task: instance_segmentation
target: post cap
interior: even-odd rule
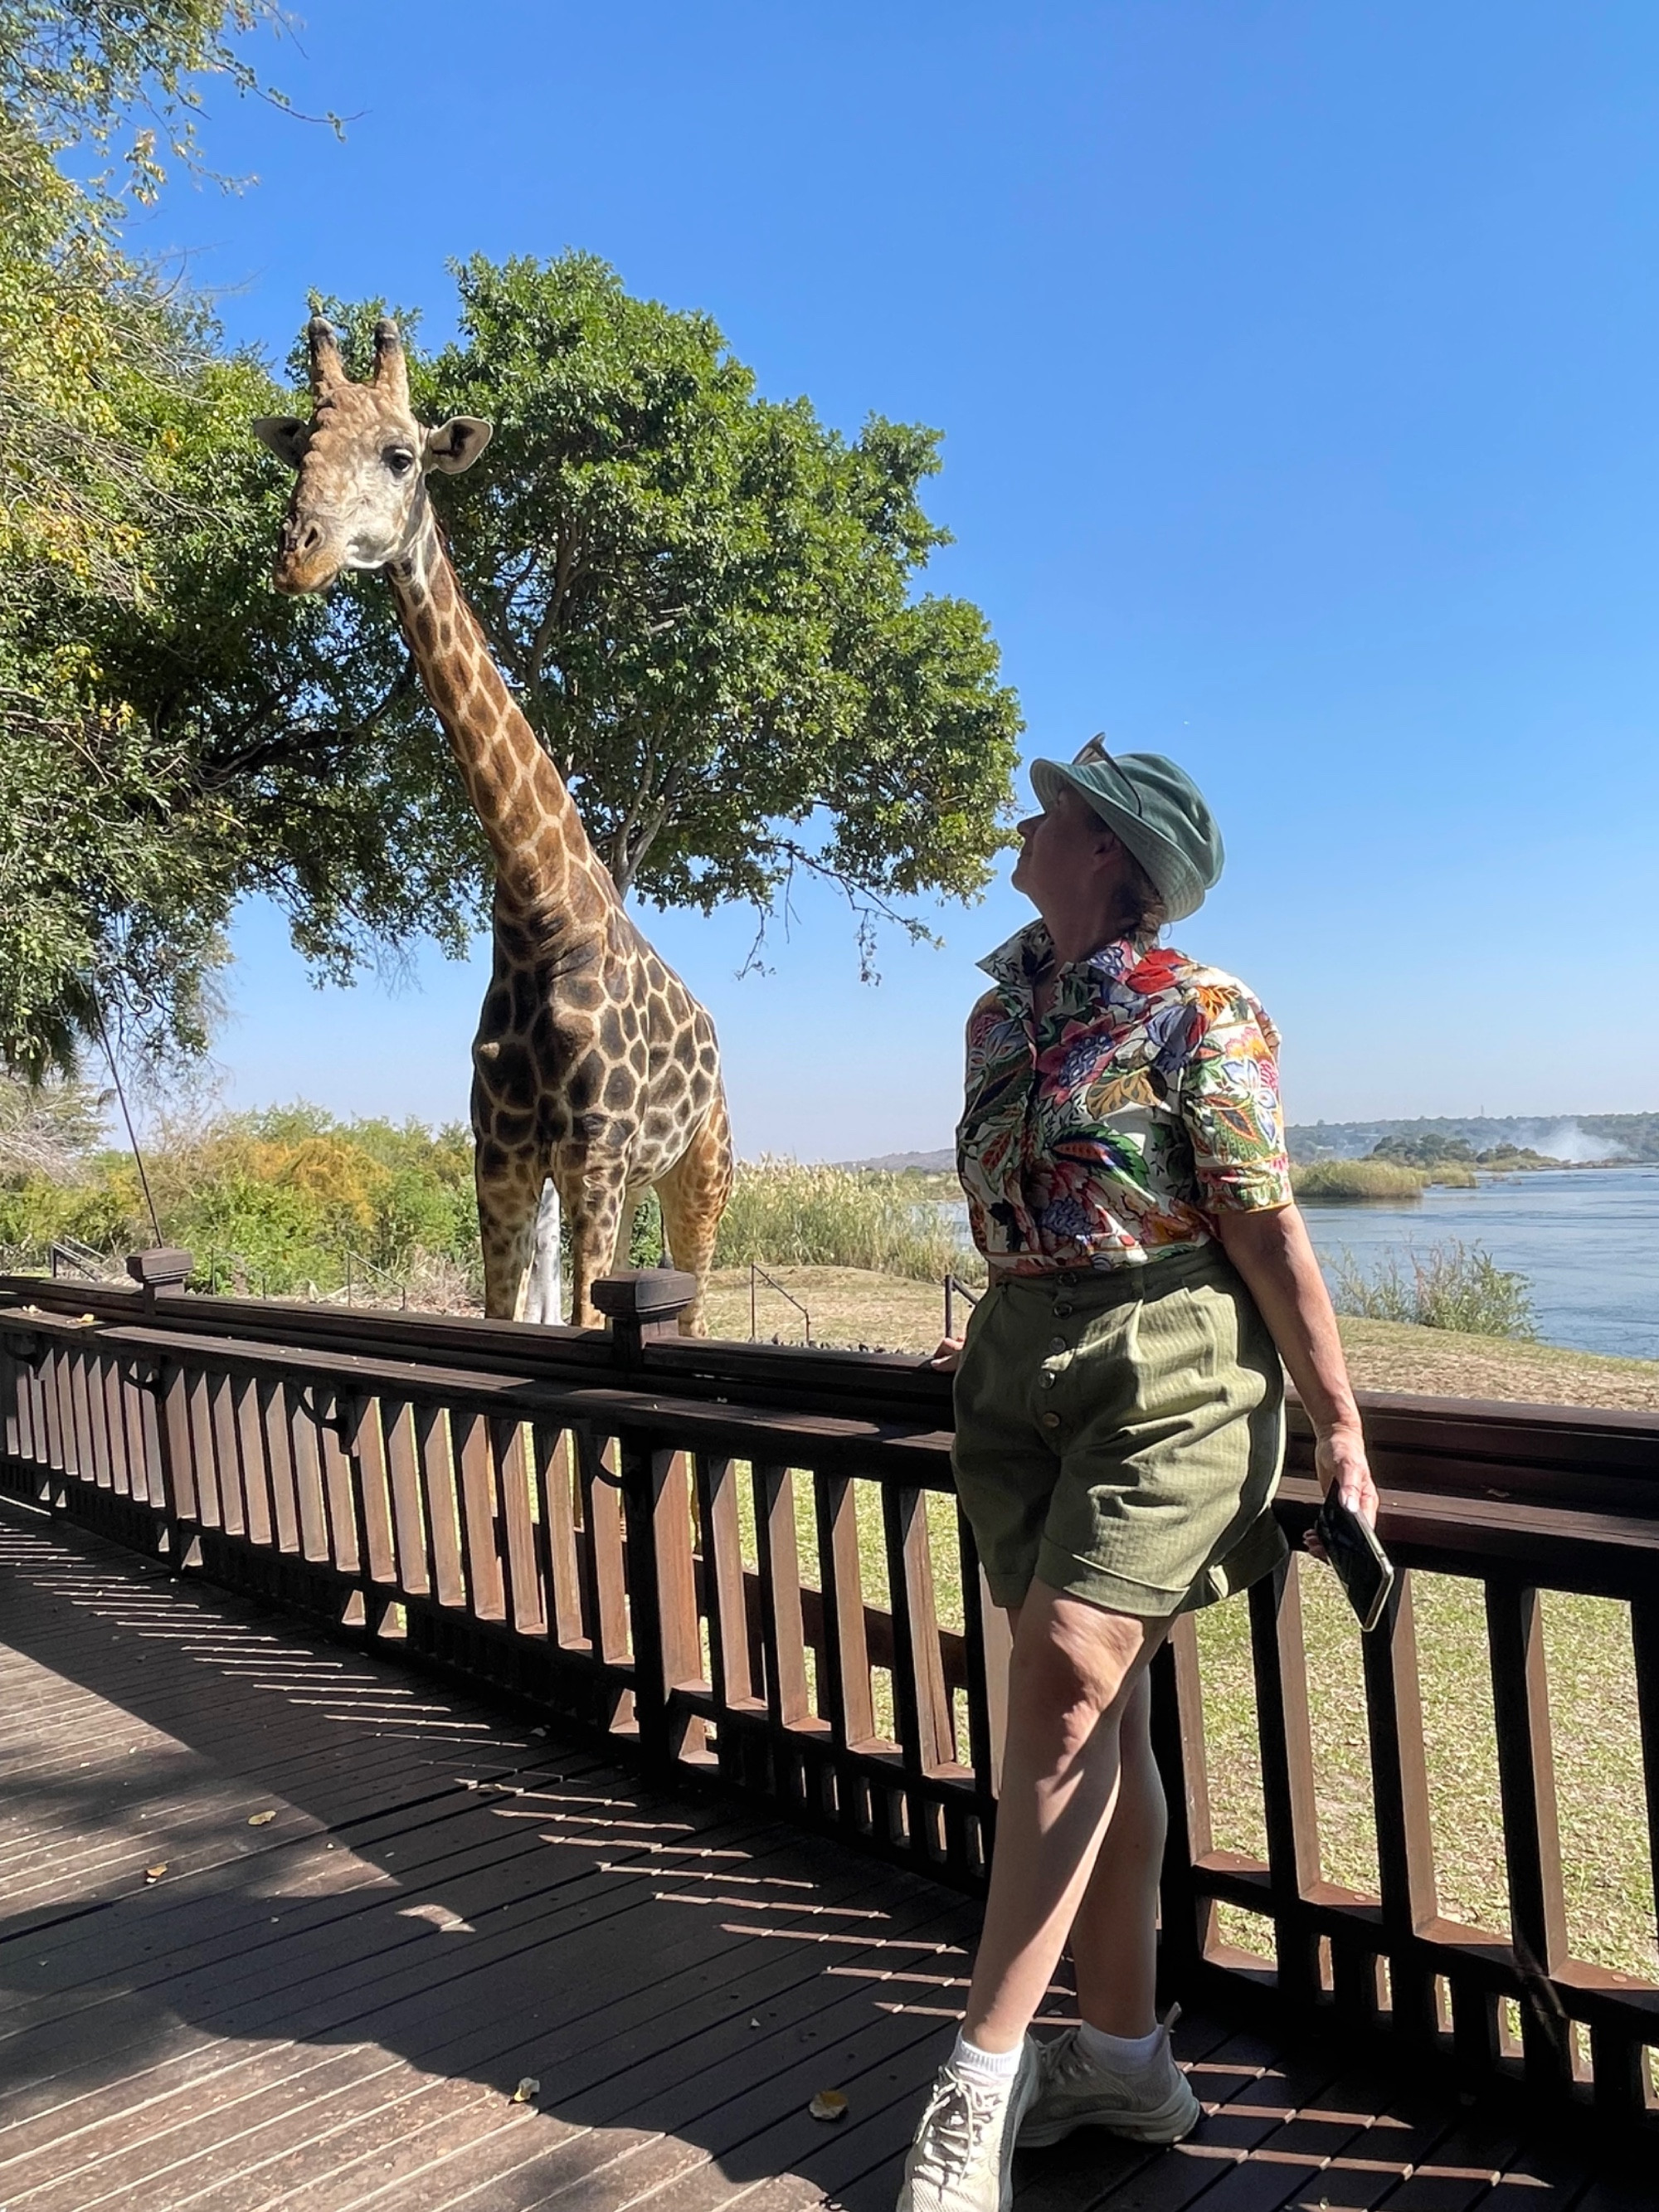
[[[621,1270],[597,1279],[591,1285],[592,1300],[599,1311],[612,1320],[645,1322],[673,1317],[693,1302],[698,1286],[695,1274],[671,1268]]]
[[[125,1262],[127,1272],[135,1281],[150,1289],[181,1285],[187,1279],[194,1261],[191,1251],[178,1248],[157,1248],[129,1255]]]

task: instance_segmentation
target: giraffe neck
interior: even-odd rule
[[[503,896],[524,915],[574,927],[598,925],[617,901],[613,883],[591,846],[571,795],[497,670],[482,626],[463,593],[425,494],[415,530],[406,550],[387,568],[404,634],[426,693],[438,715],[495,860],[498,902]]]

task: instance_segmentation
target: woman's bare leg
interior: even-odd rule
[[[1150,1679],[1144,1668],[1137,1674],[1124,1705],[1119,1735],[1120,1780],[1116,1802],[1072,1928],[1070,1941],[1082,2019],[1108,2033],[1132,2039],[1149,2033],[1156,2027],[1157,1921],[1159,1881],[1167,1823],[1167,1804],[1150,1739]]]
[[[984,2051],[1010,2051],[1018,2044],[1042,2002],[1086,1892],[1120,1792],[1120,1730],[1165,1626],[1104,1609],[1033,1583],[1018,1619],[1010,1668],[1007,1733],[997,1834],[984,1926],[962,2030],[966,2041]],[[1107,1917],[1103,1900],[1089,1928]]]

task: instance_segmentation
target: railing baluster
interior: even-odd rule
[[[112,1492],[130,1499],[133,1495],[132,1471],[127,1451],[122,1407],[118,1359],[100,1350],[94,1364],[94,1384],[98,1398],[98,1418]]]
[[[1212,1899],[1200,1889],[1194,1875],[1196,1866],[1213,1848],[1200,1673],[1194,1619],[1190,1613],[1178,1615],[1152,1663],[1152,1733],[1156,1758],[1166,1784],[1168,1826],[1161,1884],[1161,1966],[1165,1980],[1176,1986],[1189,1986],[1216,1942],[1217,1910]]]
[[[389,1399],[381,1401],[381,1428],[385,1446],[395,1540],[396,1571],[398,1586],[411,1597],[431,1594],[432,1576],[414,1410],[407,1401]]]
[[[1000,1792],[1006,1728],[1009,1662],[1012,1643],[1006,1613],[992,1599],[968,1519],[958,1504],[957,1522],[967,1656],[969,1753],[980,1790],[994,1797]]]
[[[69,1472],[61,1395],[64,1354],[56,1343],[48,1349],[40,1368],[47,1462],[55,1473]]]
[[[584,1572],[584,1618],[593,1651],[609,1665],[624,1665],[630,1655],[623,1553],[620,1499],[614,1473],[606,1463],[607,1451],[614,1457],[614,1440],[603,1445],[586,1425],[574,1431],[580,1473],[585,1539],[580,1553]]]
[[[705,1739],[701,1717],[687,1714],[677,1720],[670,1701],[675,1689],[702,1686],[702,1657],[690,1545],[690,1501],[684,1455],[652,1447],[624,1431],[618,1444],[627,1525],[635,1667],[635,1715],[647,1767],[665,1778],[680,1757],[702,1753]]]
[[[1636,1597],[1629,1609],[1637,1700],[1651,1893],[1659,1899],[1659,1598]],[[1598,2112],[1624,2124],[1640,2118],[1648,2110],[1647,2070],[1651,2065],[1659,2077],[1659,2052],[1650,2054],[1640,2035],[1607,2021],[1591,2029],[1591,2063],[1594,2094]]]
[[[1431,1973],[1419,1963],[1413,1946],[1437,1911],[1425,1747],[1411,1573],[1401,1571],[1385,1620],[1361,1639],[1384,1931],[1390,1960],[1390,2002],[1395,2023],[1408,2041],[1425,2052],[1434,2048],[1439,2035]]]
[[[301,1544],[297,1485],[295,1480],[286,1389],[283,1383],[262,1378],[258,1386],[259,1419],[264,1436],[265,1462],[269,1474],[277,1543],[283,1553],[299,1554]]]
[[[462,1503],[462,1538],[471,1610],[480,1620],[496,1621],[507,1619],[506,1594],[501,1566],[489,1425],[483,1415],[469,1409],[451,1413],[451,1431],[459,1475]]]
[[[237,1442],[231,1376],[220,1372],[206,1378],[208,1447],[211,1454],[222,1526],[228,1534],[246,1534],[248,1522]]]
[[[1280,1988],[1294,2007],[1310,2011],[1320,1996],[1317,1938],[1302,1906],[1321,1875],[1304,1636],[1297,1561],[1293,1555],[1249,1589],[1253,1661],[1262,1766],[1264,1806]]]
[[[301,1555],[310,1562],[331,1564],[333,1553],[316,1424],[306,1386],[289,1384],[284,1392],[289,1455],[298,1507]]]
[[[758,1461],[753,1467],[755,1513],[758,1545],[767,1702],[774,1728],[786,1728],[806,1719],[811,1711],[805,1663],[793,1476],[787,1467]]]
[[[714,1700],[720,1709],[752,1710],[758,1703],[750,1670],[746,1600],[738,1518],[738,1478],[734,1462],[726,1456],[699,1455],[696,1462],[700,1521],[703,1542],[704,1595],[709,1640],[711,1679]]]
[[[234,1413],[249,1540],[263,1548],[272,1546],[275,1540],[270,1488],[258,1382],[252,1378],[244,1376],[234,1379]]]
[[[827,1704],[834,1742],[843,1749],[872,1741],[876,1733],[865,1618],[854,1483],[853,1479],[817,1470],[813,1476],[823,1626],[824,1664],[819,1686],[821,1701]]]
[[[567,1431],[538,1422],[532,1432],[540,1511],[539,1524],[550,1636],[565,1650],[586,1651],[589,1647],[582,1620],[582,1600],[576,1547],[572,1459]]]
[[[460,1520],[447,1420],[441,1407],[423,1403],[415,1409],[415,1426],[421,1482],[431,1547],[434,1584],[440,1605],[459,1608],[466,1603],[467,1591],[462,1562]]]
[[[187,1375],[186,1398],[188,1448],[197,1501],[196,1518],[204,1528],[218,1528],[224,1520],[215,1465],[209,1398],[210,1376],[201,1369],[191,1369]]]
[[[384,1587],[398,1582],[397,1549],[392,1526],[385,1446],[380,1424],[380,1406],[377,1395],[357,1392],[337,1401],[357,1505],[365,1573],[371,1581]]]
[[[507,1561],[507,1587],[511,1594],[513,1625],[517,1633],[538,1638],[549,1633],[548,1603],[532,1504],[532,1472],[522,1421],[514,1418],[492,1421],[489,1431],[492,1455],[498,1473]]]
[[[1521,2002],[1523,2053],[1528,2076],[1542,2087],[1562,2091],[1571,2080],[1571,2057],[1565,2012],[1550,1979],[1566,1960],[1567,1942],[1541,1610],[1538,1589],[1494,1578],[1486,1583],[1486,1599],[1512,1941],[1527,1990]]]
[[[883,1486],[884,1523],[892,1610],[894,1701],[905,1775],[908,1838],[912,1849],[930,1859],[943,1856],[946,1847],[929,1809],[936,1801],[923,1785],[956,1763],[949,1699],[944,1680],[933,1595],[924,1492],[910,1485]]]
[[[161,1397],[159,1411],[164,1494],[167,1510],[175,1522],[198,1522],[199,1516],[191,1451],[188,1371],[181,1365],[169,1361],[162,1366],[160,1379]]]

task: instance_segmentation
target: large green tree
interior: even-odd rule
[[[969,896],[983,884],[1016,757],[1017,710],[980,610],[959,599],[917,594],[915,580],[946,534],[923,513],[918,488],[939,467],[937,433],[871,416],[854,440],[823,425],[806,400],[767,401],[709,319],[630,296],[603,262],[574,252],[551,262],[471,260],[459,270],[461,336],[416,377],[434,410],[489,415],[496,434],[482,466],[458,482],[451,513],[456,561],[526,712],[578,793],[584,817],[620,888],[665,905],[702,908],[744,899],[766,915],[799,867],[832,878],[865,923],[921,893]]]
[[[257,89],[227,37],[272,9],[199,0],[0,0],[0,1060],[27,1071],[70,1065],[105,1030],[155,1055],[197,1052],[209,1035],[228,917],[250,892],[276,900],[304,956],[337,979],[428,933],[458,951],[486,914],[487,859],[440,732],[419,692],[380,579],[349,579],[324,602],[278,599],[265,576],[287,485],[246,428],[283,400],[261,362],[232,352],[189,295],[118,250],[119,192],[153,193],[168,160],[197,158],[188,127],[200,70]],[[1000,838],[1018,720],[979,611],[915,588],[939,532],[917,497],[937,459],[933,434],[872,419],[854,441],[825,428],[805,403],[766,402],[708,319],[631,298],[602,264],[574,257],[461,270],[461,337],[415,371],[423,410],[487,413],[498,434],[482,468],[447,491],[456,558],[508,674],[624,889],[665,905],[750,901],[764,923],[804,867],[846,890],[866,955],[882,914],[920,931],[910,902],[975,892]],[[73,137],[109,149],[111,173],[94,188],[72,184],[55,157]],[[361,337],[367,310],[339,312]]]

